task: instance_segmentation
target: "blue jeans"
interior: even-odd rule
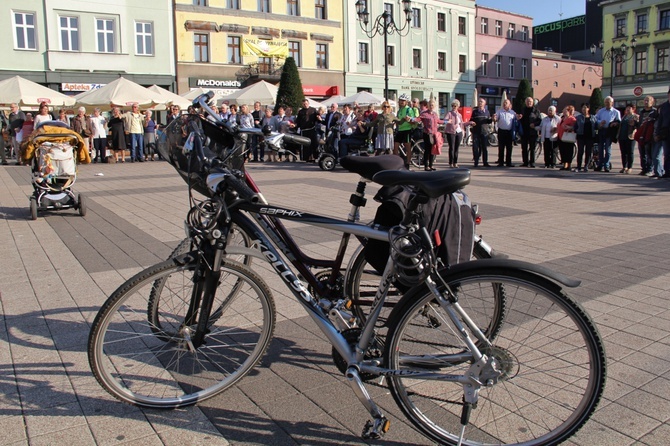
[[[661,176],[666,172],[663,165],[663,145],[662,141],[653,141],[652,144],[652,152],[651,157],[652,167],[651,171],[654,175]]]
[[[611,138],[606,135],[607,132],[603,131],[599,138],[599,161],[598,168],[601,169],[605,168],[609,169],[611,166],[610,162],[611,154],[611,148],[612,142]]]
[[[143,160],[144,154],[143,156],[143,151],[144,133],[131,133],[131,160]]]

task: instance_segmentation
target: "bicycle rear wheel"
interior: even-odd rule
[[[194,256],[187,255],[160,263],[138,274],[119,287],[105,303],[94,320],[88,342],[88,355],[91,368],[98,382],[111,394],[122,401],[146,407],[173,408],[190,405],[214,396],[231,386],[245,375],[257,364],[269,345],[275,325],[275,308],[271,293],[262,279],[244,265],[225,259],[221,267],[221,278],[214,297],[213,310],[203,344],[196,348],[192,341],[196,323],[188,326],[184,322],[192,295],[193,278],[198,267]],[[155,314],[149,315],[146,308],[153,308],[148,302],[156,283],[161,283],[160,307],[155,307]],[[154,325],[156,320],[160,321],[160,326]]]
[[[478,400],[465,431],[463,445],[502,444],[547,445],[563,442],[576,432],[590,417],[602,396],[606,372],[605,355],[602,341],[592,321],[581,307],[575,303],[554,283],[531,273],[509,268],[483,268],[473,271],[465,271],[447,278],[449,286],[459,298],[459,302],[492,294],[497,285],[504,286],[506,313],[502,326],[491,347],[482,349],[482,353],[496,358],[502,374],[497,383],[480,389]],[[461,428],[460,420],[463,407],[464,385],[449,381],[412,378],[410,373],[417,370],[463,376],[472,363],[463,356],[467,351],[449,317],[424,285],[408,292],[395,309],[390,319],[385,354],[387,368],[403,371],[389,377],[390,391],[402,411],[424,434],[441,444],[457,444]]]
[[[412,142],[411,153],[411,164],[415,167],[419,167],[423,166],[424,150],[424,144],[422,140],[417,140],[419,141]]]

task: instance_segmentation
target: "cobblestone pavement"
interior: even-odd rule
[[[28,167],[4,166],[0,169],[0,272],[0,444],[32,445],[109,444],[221,444],[326,445],[362,443],[358,437],[368,416],[332,363],[329,345],[279,282],[263,268],[260,272],[274,290],[279,316],[275,337],[261,366],[226,393],[192,408],[172,411],[142,410],[117,402],[99,387],[90,373],[86,355],[87,334],[97,309],[116,287],[141,269],[164,259],[183,236],[183,220],[188,207],[186,186],[166,162],[81,166],[74,190],[88,197],[88,215],[82,218],[71,210],[41,214],[37,221],[29,221],[30,173]],[[479,231],[492,246],[516,259],[539,263],[583,281],[581,287],[568,291],[589,310],[604,337],[609,361],[609,375],[604,399],[590,422],[571,440],[578,445],[666,444],[670,435],[670,275],[667,258],[670,248],[670,181],[610,173],[575,173],[541,169],[495,168],[474,170],[467,192],[485,217]],[[309,163],[252,163],[249,169],[270,202],[344,218],[349,211],[348,199],[357,178],[341,169],[325,173]],[[371,387],[371,393],[392,418],[392,429],[381,444],[429,444],[401,416],[384,388]],[[304,250],[315,255],[330,253],[338,244],[337,234],[291,223]],[[373,218],[372,200],[363,213],[363,221]],[[444,155],[436,167],[445,168]]]

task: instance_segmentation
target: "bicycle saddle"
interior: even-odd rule
[[[364,156],[345,156],[340,161],[341,166],[352,173],[356,173],[365,178],[371,181],[374,175],[380,171],[389,170],[395,171],[404,169],[404,162],[402,158],[396,155],[381,155],[372,157]]]
[[[380,172],[374,175],[372,180],[377,183],[385,186],[390,185],[404,185],[415,186],[431,198],[435,198],[444,195],[452,193],[460,189],[469,184],[471,174],[469,169],[457,169],[435,172],[416,172],[401,170],[391,171],[389,170]]]

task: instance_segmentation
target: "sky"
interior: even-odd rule
[[[585,14],[585,0],[553,0],[549,1],[539,0],[476,0],[476,5],[491,7],[497,9],[516,13],[532,17],[533,19],[533,26],[556,21],[561,19],[560,13],[563,13],[562,18],[569,18]]]

